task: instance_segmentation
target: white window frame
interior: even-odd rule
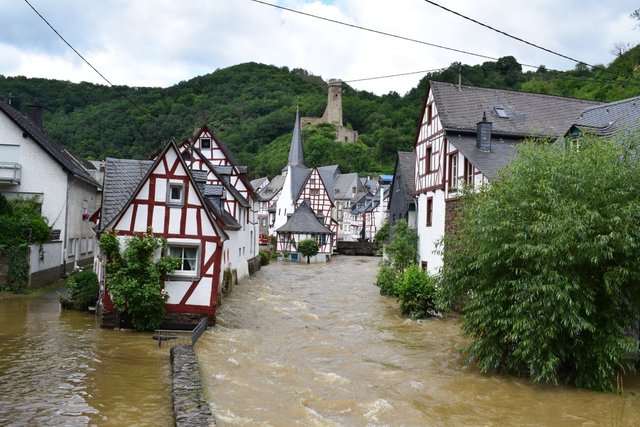
[[[184,182],[169,182],[167,185],[167,206],[180,207],[184,206],[185,188]],[[172,198],[172,191],[175,187],[180,189],[180,200]]]
[[[181,249],[182,253],[180,257],[178,257],[181,261],[180,267],[175,270],[170,276],[183,277],[196,278],[200,276],[201,252],[200,243],[195,243],[175,241],[167,243],[167,256],[176,256],[172,254],[172,249]],[[195,263],[195,269],[191,270],[187,270],[183,269],[185,259],[192,259]],[[184,249],[196,249],[195,258],[186,258],[184,255]]]

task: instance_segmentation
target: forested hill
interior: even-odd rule
[[[327,87],[321,78],[303,70],[252,63],[247,63],[219,70],[166,88],[111,87],[86,83],[76,84],[64,81],[19,77],[0,77],[0,97],[24,111],[29,104],[42,105],[45,111],[45,129],[54,139],[78,154],[91,159],[102,159],[106,157],[145,158],[172,138],[178,141],[192,136],[194,129],[207,124],[232,151],[240,162],[249,166],[251,176],[274,175],[286,164],[287,152],[297,105],[302,116],[321,116],[326,105]],[[512,56],[475,66],[454,63],[446,70],[425,76],[417,87],[402,96],[396,93],[379,96],[343,85],[343,111],[345,124],[358,131],[361,139],[356,144],[341,144],[333,141],[334,130],[328,125],[304,130],[305,158],[309,166],[338,163],[344,172],[376,173],[392,171],[396,150],[411,150],[427,80],[457,82],[460,71],[463,84],[487,87],[537,92],[604,101],[623,99],[640,94],[640,45],[619,56],[610,65],[594,70],[579,64],[573,71],[561,72],[542,69],[525,72]]]

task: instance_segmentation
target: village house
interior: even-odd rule
[[[318,246],[318,253],[309,261],[320,262],[327,262],[333,253],[334,241],[334,232],[324,225],[324,219],[322,215],[317,215],[311,208],[306,200],[303,200],[293,213],[289,215],[286,223],[281,227],[277,229],[276,250],[286,258],[288,257],[292,261],[300,261],[304,258],[302,253],[298,252],[297,244],[306,239],[311,239],[315,241]]]
[[[218,289],[222,275],[222,262],[224,243],[229,237],[219,224],[211,205],[219,204],[221,193],[205,184],[201,185],[195,180],[175,143],[169,143],[157,156],[155,161],[125,160],[108,158],[105,163],[104,195],[99,228],[101,233],[109,231],[118,234],[122,250],[131,236],[143,234],[150,230],[154,236],[166,238],[168,251],[164,254],[180,258],[180,266],[165,280],[164,287],[169,296],[165,306],[167,311],[166,320],[171,325],[193,325],[203,316],[214,317],[217,304]],[[98,307],[102,327],[126,326],[115,309],[109,293],[108,273],[105,269],[102,254],[98,253],[95,259],[94,269],[102,286]]]
[[[283,185],[275,205],[275,217],[272,229],[276,233],[289,220],[289,216],[305,201],[316,215],[323,219],[323,225],[332,232],[335,237],[337,233],[338,223],[331,215],[335,206],[333,199],[334,189],[334,181],[339,172],[337,165],[309,168],[304,165],[304,159],[299,115],[296,111],[296,119],[290,148],[286,174]],[[332,244],[332,248],[329,255],[333,252],[334,239],[330,239]]]
[[[538,94],[475,87],[430,81],[428,86],[414,143],[415,181],[414,195],[417,200],[417,229],[419,237],[419,256],[422,267],[433,273],[437,273],[442,265],[442,256],[438,249],[438,243],[447,232],[451,232],[452,222],[455,216],[457,202],[463,187],[472,187],[486,184],[497,177],[498,170],[508,165],[515,155],[517,144],[527,138],[538,138],[548,141],[554,141],[565,134],[583,110],[599,105],[595,102]]]
[[[258,197],[247,177],[247,167],[238,166],[230,151],[223,143],[216,138],[208,127],[204,126],[196,132],[195,137],[190,141],[186,141],[181,144],[181,154],[194,176],[202,176],[210,191],[219,191],[221,204],[214,207],[220,225],[228,235],[229,239],[225,244],[222,261],[224,268],[235,271],[238,280],[247,276],[259,267],[258,241],[259,235],[259,219],[257,213]]]
[[[66,273],[92,262],[95,248],[95,234],[88,219],[97,208],[99,185],[83,167],[81,162],[50,138],[43,130],[43,110],[38,107],[31,108],[28,117],[5,102],[0,101],[0,192],[7,198],[34,198],[41,204],[41,214],[47,221],[52,231],[50,242],[31,246],[29,259],[30,279],[29,286],[35,287],[53,282]]]
[[[579,139],[582,134],[592,134],[599,137],[608,138],[619,132],[632,132],[637,131],[640,127],[640,97],[632,98],[590,107],[581,112],[579,117],[575,121],[568,131],[566,136],[574,139]]]
[[[398,151],[394,172],[394,178],[391,184],[389,197],[388,216],[391,224],[395,224],[398,220],[402,219],[406,221],[410,227],[416,229],[416,205],[414,196],[415,186],[414,178],[415,168],[414,152]]]

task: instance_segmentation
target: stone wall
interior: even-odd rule
[[[248,266],[249,274],[252,275],[259,271],[261,267],[261,260],[259,255],[255,257],[248,260]]]
[[[461,199],[458,198],[456,199],[447,200],[445,204],[445,235],[456,234],[457,230],[455,226],[455,220],[459,211],[461,203]]]
[[[337,247],[336,252],[342,255],[361,255],[370,256],[377,255],[377,246],[374,242],[362,241],[337,241]]]
[[[211,411],[209,404],[205,400],[200,378],[200,372],[197,357],[192,347],[188,345],[180,345],[171,348],[170,355],[172,379],[172,394],[174,418],[175,425],[178,427],[190,427],[215,425],[215,419]]]

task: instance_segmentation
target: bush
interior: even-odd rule
[[[271,257],[271,253],[263,250],[259,250],[260,259],[261,263],[261,266],[265,266],[265,265],[269,264]]]
[[[99,285],[96,274],[91,271],[83,271],[73,275],[67,280],[66,285],[69,294],[68,298],[60,295],[59,299],[61,304],[64,309],[70,309],[82,311],[88,310],[88,307],[96,304],[99,293]]]
[[[394,294],[395,285],[397,280],[397,276],[395,271],[387,262],[383,262],[378,272],[375,285],[380,288],[380,294],[387,296],[398,296]]]
[[[310,256],[315,256],[318,252],[318,245],[315,239],[302,239],[299,243],[297,248],[298,252],[302,254],[303,256],[307,257],[307,263],[310,263]]]
[[[474,341],[466,350],[470,360],[475,361],[482,371],[499,371],[528,375],[536,382],[556,382],[562,378],[589,389],[612,390],[614,375],[632,368],[629,357],[637,356],[638,340],[624,331],[634,330],[640,310],[640,222],[638,216],[640,205],[638,142],[639,135],[613,142],[581,137],[579,150],[538,143],[527,143],[520,148],[518,156],[492,185],[465,197],[456,221],[457,233],[448,235],[444,241],[444,263],[441,275],[444,308],[460,307],[464,315],[463,332]]]
[[[175,270],[179,265],[180,260],[166,255],[155,261],[156,252],[166,245],[164,239],[154,237],[151,231],[142,236],[133,236],[128,240],[124,254],[120,253],[118,237],[112,232],[105,232],[100,239],[100,246],[107,258],[107,281],[114,305],[119,312],[131,314],[133,329],[140,330],[153,330],[159,328],[164,318],[165,310],[164,304],[168,297],[163,287],[163,276]]]
[[[407,316],[414,319],[432,316],[436,313],[435,301],[436,293],[435,278],[429,275],[416,265],[410,265],[397,282],[393,292],[396,297],[400,300],[402,313]]]

